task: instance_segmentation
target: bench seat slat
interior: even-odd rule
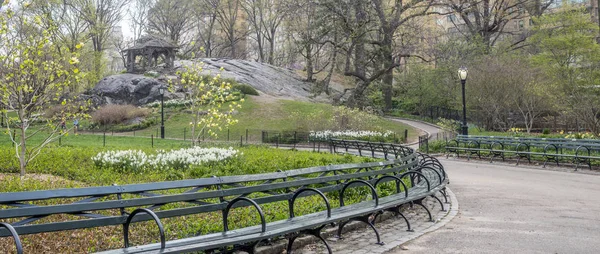
[[[296,232],[300,230],[313,228],[317,226],[351,218],[359,215],[373,213],[373,210],[382,210],[388,208],[401,204],[410,202],[420,198],[425,194],[431,195],[440,190],[440,185],[428,192],[425,186],[411,188],[409,192],[413,191],[416,194],[409,194],[408,198],[405,198],[403,193],[387,196],[379,199],[379,206],[374,209],[375,202],[372,200],[333,209],[331,218],[326,218],[326,212],[324,211],[303,216],[299,216],[286,220],[274,222],[267,224],[267,232],[262,233],[259,226],[248,227],[238,231],[231,231],[227,233],[217,233],[209,235],[175,240],[167,242],[167,249],[160,251],[160,244],[152,244],[102,252],[100,254],[107,254],[126,253],[130,254],[137,253],[175,253],[197,251],[221,247],[230,245],[232,241],[236,241],[240,243],[255,241],[268,238],[270,236],[283,235],[289,233]]]

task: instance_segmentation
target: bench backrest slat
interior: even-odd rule
[[[251,181],[269,180],[319,172],[353,169],[362,167],[394,165],[402,160],[393,160],[395,161],[376,162],[365,164],[345,164],[333,165],[291,170],[286,172],[280,172],[238,176],[229,176],[186,180],[159,182],[154,183],[136,184],[110,186],[77,188],[76,192],[71,189],[61,189],[37,191],[1,193],[0,197],[0,204],[6,204],[16,202],[52,199],[61,198],[74,198],[92,196],[104,196],[116,194],[136,193],[154,191],[195,187],[211,186],[226,183],[241,183]]]
[[[351,179],[404,171],[412,165],[408,164],[391,168],[374,171],[370,171],[348,174],[341,174],[329,176],[324,176],[316,178],[311,178],[264,184],[252,186],[218,190],[189,193],[151,197],[146,197],[130,199],[68,204],[22,208],[4,209],[0,210],[0,219],[18,217],[46,215],[65,213],[72,213],[80,211],[93,211],[132,207],[180,202],[192,201],[196,200],[232,196],[241,195],[271,190],[305,186],[305,185],[318,184]]]

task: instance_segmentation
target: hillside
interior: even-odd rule
[[[250,96],[243,104],[243,108],[237,112],[235,118],[239,119],[239,124],[231,127],[229,131],[229,139],[237,139],[241,136],[245,136],[247,131],[250,139],[259,140],[262,130],[280,131],[285,130],[302,130],[307,131],[329,129],[328,126],[315,126],[317,121],[330,121],[333,117],[335,109],[330,103],[330,99],[324,94],[315,98],[311,93],[312,83],[303,81],[303,72],[273,66],[268,64],[235,59],[197,59],[203,63],[203,70],[205,75],[219,75],[223,78],[252,86],[259,92],[259,96]],[[131,104],[142,106],[154,101],[160,101],[159,87],[166,84],[169,79],[177,79],[176,73],[195,63],[188,60],[175,61],[174,69],[162,73],[150,71],[144,75],[136,74],[122,74],[110,76],[103,79],[92,91],[93,96],[97,97],[100,105],[107,103],[124,104]],[[191,120],[189,113],[182,109],[167,108],[165,126],[167,138],[189,138],[191,130],[189,124]],[[418,134],[409,126],[379,118],[376,122],[370,125],[364,124],[361,128],[365,130],[390,131],[395,132],[399,136],[403,136],[404,130],[409,129],[409,140],[415,139]],[[135,135],[148,136],[152,135],[159,136],[157,131],[160,126],[157,120],[160,114],[156,107],[150,117],[154,119],[149,128],[141,129],[131,126],[119,126],[107,129],[124,130],[137,129]],[[331,87],[334,93],[349,87],[351,82],[346,76],[333,76]],[[183,90],[174,89],[173,93],[165,92],[165,100],[185,97]],[[219,134],[221,139],[227,139],[227,131],[223,130]],[[322,72],[317,78],[324,79]],[[330,129],[339,129],[332,125]],[[314,123],[307,121],[312,118]],[[134,132],[123,133],[129,135]]]
[[[245,139],[246,130],[249,130],[249,140],[260,140],[262,130],[271,131],[292,131],[302,129],[307,131],[308,126],[315,124],[306,120],[316,116],[322,119],[331,119],[335,108],[331,104],[309,102],[294,100],[279,99],[271,96],[260,96],[247,96],[245,101],[242,104],[242,108],[236,113],[235,118],[239,120],[239,123],[234,125],[229,128],[229,132],[230,140],[239,140],[242,135]],[[191,132],[190,127],[191,115],[183,109],[165,108],[165,133],[166,138],[171,138],[182,139],[184,136],[189,139]],[[409,131],[409,141],[415,141],[418,135],[418,131],[411,127],[400,123],[382,118],[378,118],[368,130],[390,131],[395,132],[399,136],[403,135],[405,128]],[[160,127],[159,123],[142,130],[135,131],[135,136],[144,136],[157,135]],[[218,140],[227,140],[227,129],[223,129],[219,134]],[[159,117],[159,111],[157,107],[153,113],[155,117]],[[121,135],[134,135],[133,132],[126,132]]]
[[[313,83],[306,82],[303,76],[299,75],[297,71],[290,69],[283,68],[264,63],[235,59],[210,59],[206,58],[197,60],[204,63],[205,74],[213,75],[220,73],[223,78],[236,80],[237,82],[247,84],[253,87],[263,95],[271,96],[276,98],[316,102],[330,102],[330,99],[323,95],[314,97],[311,93]],[[182,70],[183,66],[192,65],[192,61],[183,60],[175,62],[175,70]],[[331,86],[333,94],[340,93],[346,87],[337,84]]]

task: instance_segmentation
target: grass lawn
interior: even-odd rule
[[[229,128],[229,139],[232,141],[239,141],[240,137],[246,135],[246,130],[248,130],[249,140],[254,141],[260,140],[262,130],[277,131],[286,130],[291,131],[298,130],[299,126],[299,121],[311,114],[321,113],[324,119],[331,118],[333,114],[333,106],[328,104],[303,102],[302,101],[280,100],[264,98],[253,96],[247,96],[235,117],[239,122]],[[191,117],[189,113],[181,109],[165,108],[165,137],[177,139],[189,139],[191,135],[191,131],[190,127]],[[418,136],[418,131],[409,126],[382,118],[378,118],[373,124],[373,129],[378,126],[378,128],[395,132],[399,137],[403,136],[404,130],[407,129],[409,140],[416,140]],[[118,135],[140,136],[147,137],[160,135],[160,123],[145,129],[132,132],[123,132]],[[227,128],[218,132],[218,140],[227,140]],[[153,114],[160,114],[158,110]]]
[[[157,168],[140,171],[136,169],[124,170],[120,168],[100,167],[94,164],[90,158],[99,152],[107,149],[96,147],[54,147],[50,146],[28,166],[28,175],[22,179],[14,172],[18,171],[18,164],[13,154],[15,150],[5,147],[0,150],[0,179],[3,183],[0,187],[0,192],[9,192],[111,185],[202,178],[207,178],[214,175],[219,176],[264,173],[321,165],[366,162],[375,160],[355,156],[285,150],[259,146],[238,147],[240,156],[222,161],[184,168]],[[21,236],[26,253],[36,253],[40,250],[45,253],[62,253],[91,252],[122,247],[122,228],[118,226],[65,231]],[[222,220],[220,212],[211,212],[161,220],[167,232],[167,239],[178,239],[195,235],[222,231]],[[156,225],[149,222],[141,222],[132,227],[132,245],[145,243],[156,242]],[[235,228],[259,224],[258,219],[253,208],[237,208],[232,214],[231,227]],[[288,217],[288,203],[284,201],[275,203],[262,205],[268,221],[282,220]],[[319,196],[305,197],[297,205],[299,215],[325,210]],[[71,199],[55,199],[31,203],[37,205],[47,205],[69,203],[75,201]],[[115,137],[115,143],[121,145],[129,143],[135,146],[138,138]],[[9,238],[1,238],[0,249],[12,249],[13,243]],[[43,219],[47,221],[57,222],[66,220],[68,216],[56,215]],[[330,193],[328,196],[334,208],[338,205],[337,193]],[[355,190],[348,193],[350,200],[365,197]],[[178,203],[167,205],[171,208],[181,208],[187,205]],[[153,149],[141,149],[152,154]],[[392,185],[381,188],[393,189]],[[130,213],[134,208],[126,208]],[[9,208],[1,205],[0,209]]]
[[[6,133],[0,134],[0,179],[3,183],[0,187],[0,192],[9,192],[123,184],[202,178],[217,176],[252,174],[271,172],[315,166],[373,161],[373,159],[354,156],[284,150],[260,146],[237,147],[235,143],[213,143],[205,142],[201,145],[226,147],[233,146],[241,152],[240,156],[222,161],[184,168],[166,168],[125,170],[120,168],[100,167],[93,162],[91,157],[103,151],[137,149],[150,154],[159,149],[169,150],[189,147],[191,143],[183,141],[184,129],[188,139],[190,116],[182,110],[167,109],[166,139],[149,138],[150,135],[156,135],[157,126],[135,132],[135,138],[133,132],[97,134],[91,133],[70,134],[50,144],[28,165],[26,178],[21,179],[17,173],[19,169],[14,147]],[[320,112],[323,118],[332,118],[333,106],[286,100],[268,100],[256,97],[249,97],[235,117],[241,121],[230,129],[232,137],[245,134],[246,129],[255,131],[253,135],[260,135],[259,130],[296,130],[298,121],[291,116],[296,111],[295,118]],[[29,252],[68,253],[81,251],[89,252],[122,247],[122,229],[118,227],[103,227],[99,228],[48,233],[41,235],[23,236],[25,250]],[[209,213],[164,220],[169,239],[176,239],[200,233],[216,232],[222,230],[220,213]],[[156,240],[155,225],[143,222],[135,226],[132,232],[134,244],[148,243]],[[285,219],[287,215],[287,202],[274,203],[264,207],[270,221]],[[399,133],[409,129],[409,136],[417,137],[414,129],[379,117],[372,125]],[[308,197],[298,205],[299,212],[306,213],[323,210],[318,197]],[[240,221],[231,221],[236,227],[257,222],[249,209],[238,209]],[[44,135],[37,135],[27,141],[29,145],[39,144],[43,139]],[[0,249],[9,249],[12,243],[8,238],[0,239]],[[337,193],[327,194],[335,208],[337,202]],[[59,204],[70,200],[51,200],[39,204]],[[349,193],[351,199],[362,197],[361,191]],[[52,221],[62,221],[62,216],[46,218]],[[220,133],[222,139],[226,139],[226,131]],[[393,186],[382,185],[381,188],[387,188],[391,190]]]

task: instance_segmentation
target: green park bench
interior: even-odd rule
[[[410,223],[400,210],[401,205],[417,205],[424,208],[431,221],[432,217],[428,208],[422,202],[427,197],[435,198],[444,211],[444,204],[435,194],[439,192],[446,198],[445,186],[449,181],[442,165],[436,159],[399,145],[377,144],[366,144],[362,141],[337,141],[335,145],[342,145],[346,142],[383,151],[394,152],[394,159],[378,162],[322,166],[261,174],[230,176],[138,184],[6,193],[0,194],[0,203],[4,208],[0,210],[0,237],[14,237],[18,253],[23,253],[20,236],[41,233],[119,225],[123,226],[123,248],[105,251],[101,253],[184,253],[201,251],[210,252],[229,252],[241,250],[253,253],[259,244],[279,238],[288,238],[287,252],[291,254],[293,241],[302,234],[315,235],[332,252],[327,242],[321,235],[321,231],[325,226],[337,223],[339,237],[348,221],[359,221],[365,223],[374,231],[377,243],[382,244],[374,219],[384,211],[391,211],[404,218],[410,231]],[[215,212],[222,214],[223,231],[173,240],[168,240],[161,219]],[[129,245],[129,229],[132,222],[155,221],[160,235],[160,242],[135,246]],[[229,218],[231,209],[247,206],[254,209],[260,218],[260,224],[230,230]],[[294,209],[297,198],[314,195],[320,196],[327,210],[303,215],[297,215]],[[289,207],[289,214],[287,219],[268,222],[263,211],[265,203],[286,202]],[[352,204],[345,203],[347,190],[365,185],[370,191],[373,199]],[[381,196],[376,186],[386,182],[395,183],[395,192],[387,196]],[[71,203],[55,205],[34,205],[38,201],[58,200],[56,199],[79,200]],[[339,207],[332,208],[326,193],[339,194]],[[61,221],[50,221],[41,219],[58,214],[72,215]],[[351,145],[343,146],[333,146],[333,151],[342,147],[352,150]],[[186,206],[173,206],[179,203]]]
[[[553,162],[559,165],[561,159],[569,161],[576,165],[576,170],[582,164],[587,164],[590,169],[592,160],[600,160],[600,140],[582,139],[548,138],[520,137],[490,136],[470,136],[460,135],[455,139],[448,141],[445,148],[448,153],[455,153],[459,158],[461,152],[466,153],[469,160],[472,155],[477,155],[480,159],[483,153],[490,157],[490,162],[493,162],[494,158],[499,157],[504,160],[507,154],[512,154],[517,157],[517,166],[521,159],[527,159],[530,163],[533,156],[541,157],[544,162],[544,168],[548,162]]]

